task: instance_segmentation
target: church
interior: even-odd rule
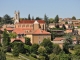
[[[8,24],[3,26],[2,30],[6,29],[9,33],[12,32],[12,33],[16,33],[17,34],[16,38],[11,38],[11,42],[17,41],[21,41],[21,42],[25,43],[25,38],[23,37],[29,37],[31,41],[32,44],[37,43],[38,43],[38,44],[42,42],[44,38],[48,38],[51,39],[51,33],[46,31],[45,28],[46,30],[45,26],[46,28],[46,24],[44,20],[20,20],[20,12],[18,11],[17,13],[15,10],[14,15],[13,21],[14,19],[14,24]]]

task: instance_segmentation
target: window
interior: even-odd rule
[[[22,27],[25,27],[25,25],[22,25]]]
[[[26,27],[29,27],[29,25],[26,25]]]
[[[30,27],[33,27],[33,25],[30,25]]]
[[[42,41],[39,41],[39,45],[41,42]]]

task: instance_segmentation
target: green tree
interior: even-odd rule
[[[28,20],[31,20],[30,13],[28,16]]]
[[[31,52],[37,54],[37,53],[39,46],[38,44],[33,44],[31,47]]]
[[[24,44],[24,47],[26,51],[26,53],[29,53],[30,55],[31,51],[31,46]]]
[[[51,17],[49,20],[49,23],[53,23],[54,21],[53,17],[52,19]]]
[[[60,25],[58,24],[54,26],[57,28],[57,29],[61,27],[58,26]]]
[[[4,23],[7,24],[13,24],[13,21],[10,16],[6,14],[5,16],[4,14],[3,20],[4,18]]]
[[[18,44],[17,42],[17,46],[19,49],[20,54],[21,53],[25,53],[26,52],[24,46],[25,45],[21,42],[19,42]]]
[[[49,20],[47,16],[46,17],[46,13],[44,16],[44,20],[46,24],[46,31],[49,25]]]
[[[71,34],[67,34],[66,37],[66,38],[63,44],[63,51],[65,51],[65,53],[69,53],[69,48],[72,48],[73,44],[72,45],[73,40],[72,42],[72,38]]]
[[[3,36],[3,46],[7,46],[11,43],[10,42],[9,34],[8,34],[6,29],[4,29]]]
[[[65,23],[66,24],[68,24],[67,20]]]
[[[41,44],[41,46],[44,46],[48,54],[52,53],[53,49],[53,43],[49,40],[51,39],[47,39],[45,38]]]
[[[2,21],[2,17],[0,17],[0,24]]]
[[[3,49],[2,48],[1,46],[0,49],[0,60],[6,60],[6,55]]]
[[[32,16],[32,20],[34,20],[34,16]]]
[[[57,14],[55,18],[55,23],[58,23],[59,21],[59,16]]]
[[[38,49],[38,53],[43,56],[45,55],[47,51],[46,50],[43,46],[40,46]]]
[[[63,52],[64,53],[60,53],[59,56],[59,60],[71,60],[71,55],[70,54],[66,54]]]
[[[51,38],[52,42],[55,37],[55,33],[51,31]]]
[[[69,47],[67,42],[66,41],[63,45],[63,51],[65,51],[65,53],[69,53]]]
[[[49,55],[49,60],[59,60],[59,59],[58,55],[57,55],[53,53]]]
[[[58,44],[54,44],[53,53],[58,55],[60,53],[61,49]]]
[[[46,56],[39,56],[38,60],[46,60],[45,57]]]
[[[63,23],[62,27],[65,31],[66,29],[66,28],[64,24]]]
[[[13,32],[9,33],[9,37],[12,38],[16,38],[17,36],[17,34],[15,33],[11,33]]]
[[[39,17],[36,17],[35,21],[36,20],[43,20]]]
[[[24,20],[27,20],[27,18],[24,18]]]
[[[80,56],[80,45],[76,45],[74,46],[75,54],[75,55]]]
[[[76,20],[76,17],[74,16],[73,15],[72,20]]]
[[[5,53],[7,51],[8,47],[10,44],[10,39],[9,35],[6,30],[7,29],[4,29],[3,36],[2,46],[3,46]]]
[[[19,56],[19,49],[17,45],[17,44],[16,42],[13,48],[13,56]]]
[[[69,53],[69,48],[72,48],[73,44],[72,46],[72,41],[71,36],[68,36],[63,44],[63,51],[64,49],[65,53]]]
[[[31,38],[25,37],[25,43],[26,45],[30,45],[31,46],[32,45],[30,39]]]

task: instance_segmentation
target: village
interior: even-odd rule
[[[49,38],[51,42],[52,41],[54,43],[59,44],[59,46],[62,46],[64,42],[65,38],[66,39],[65,35],[68,35],[66,34],[73,36],[72,38],[73,42],[73,44],[76,44],[77,42],[77,37],[76,37],[77,35],[79,40],[80,30],[80,20],[74,20],[71,18],[63,18],[65,19],[59,18],[59,20],[56,24],[56,22],[49,23],[47,27],[47,22],[46,24],[45,20],[31,20],[33,19],[29,20],[20,20],[20,12],[16,12],[15,10],[14,15],[14,19],[13,17],[14,23],[15,24],[4,24],[0,30],[1,32],[5,31],[3,30],[6,29],[8,33],[15,33],[17,36],[15,38],[11,38],[11,43],[15,41],[20,41],[24,43],[25,43],[25,38],[23,37],[29,37],[31,41],[32,44],[36,43],[39,44],[42,42],[44,38]],[[54,35],[52,34],[57,35],[55,37],[50,35]]]
[[[14,57],[20,58],[21,59],[22,58],[26,60],[26,59],[29,60],[33,60],[31,59],[38,60],[36,59],[43,60],[52,60],[50,59],[55,60],[53,59],[59,60],[64,59],[62,60],[67,59],[67,60],[71,59],[69,60],[75,59],[79,59],[80,51],[80,50],[78,50],[80,46],[79,47],[80,41],[80,21],[78,18],[77,20],[75,16],[74,16],[71,18],[59,18],[58,14],[54,19],[52,18],[48,19],[47,15],[45,13],[44,18],[44,19],[38,17],[34,18],[31,18],[29,13],[28,18],[20,18],[20,11],[15,11],[14,14],[13,18],[10,18],[10,16],[6,14],[3,18],[1,16],[0,27],[0,42],[1,48],[3,48],[1,51],[2,55],[4,51],[5,52],[6,52],[6,54],[7,57],[4,56],[5,54],[5,53],[4,53],[4,54],[2,57],[9,59],[8,57],[10,57],[11,57],[12,60],[12,57],[11,56],[13,56],[13,59],[14,60]],[[77,56],[79,57],[76,57]]]

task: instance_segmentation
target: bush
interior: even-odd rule
[[[11,52],[11,47],[9,45],[7,48],[7,52]]]
[[[33,44],[31,47],[31,52],[37,54],[37,53],[39,46],[38,44]]]
[[[32,53],[31,56],[35,58],[37,58],[36,55],[37,54]]]
[[[43,56],[39,56],[38,60],[45,60],[45,57]]]
[[[26,53],[30,53],[31,51],[31,46],[24,44],[24,47],[26,51]]]
[[[6,55],[3,49],[0,47],[0,60],[6,60]]]
[[[17,46],[17,42],[14,46],[13,51],[13,56],[19,56],[19,48]]]

